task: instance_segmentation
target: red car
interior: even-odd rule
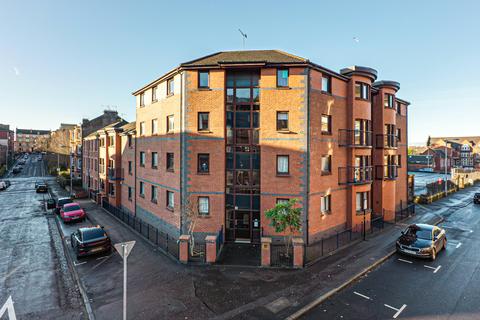
[[[80,221],[84,221],[86,218],[86,214],[84,210],[82,209],[78,203],[70,203],[63,205],[63,206],[60,211],[60,216],[64,222]]]

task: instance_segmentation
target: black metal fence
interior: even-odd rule
[[[223,245],[224,241],[224,235],[223,224],[219,231],[217,235],[216,242],[216,257],[218,257]]]
[[[190,242],[189,247],[188,253],[189,253],[188,261],[191,262],[205,263],[206,261],[206,246],[205,242],[199,242],[195,241],[193,247],[193,251],[191,247],[190,248],[191,244]]]
[[[362,223],[358,228],[345,230],[324,238],[305,247],[305,263],[311,263],[320,258],[328,255],[352,243],[363,239],[365,229],[365,237],[378,233],[406,219],[415,215],[415,205],[412,204],[395,212],[389,212],[385,210],[380,214],[371,213],[371,220],[364,229]],[[385,221],[385,216],[390,216],[394,219],[390,221]]]
[[[153,244],[157,246],[166,253],[171,255],[178,260],[179,256],[179,250],[178,239],[166,233],[147,223],[133,215],[110,204],[104,200],[102,202],[102,207],[118,219],[122,221],[126,224],[131,228],[142,235],[146,238]]]
[[[293,247],[291,244],[288,248],[288,255],[287,252],[287,248],[285,244],[274,244],[272,243],[270,247],[271,266],[276,267],[293,267]]]

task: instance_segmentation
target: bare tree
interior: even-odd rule
[[[187,234],[190,235],[190,239],[189,248],[191,256],[195,256],[203,254],[202,252],[196,252],[195,249],[195,236],[194,236],[196,224],[198,220],[199,215],[198,204],[193,202],[187,197],[182,204],[181,212],[184,229]]]

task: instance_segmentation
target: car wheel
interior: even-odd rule
[[[434,247],[432,251],[431,259],[433,262],[436,258],[436,250]]]

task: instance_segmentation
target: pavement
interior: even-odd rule
[[[85,319],[85,313],[75,281],[71,276],[63,250],[58,231],[53,220],[46,214],[43,203],[46,194],[36,194],[34,187],[35,181],[41,179],[53,184],[53,178],[45,177],[42,162],[33,162],[29,159],[22,174],[8,176],[12,184],[6,191],[0,191],[0,309],[10,297],[13,302],[14,313],[17,319]]]
[[[435,278],[449,269],[442,259],[451,255],[453,259],[465,257],[455,255],[468,248],[467,241],[474,241],[475,232],[470,233],[472,239],[464,238],[463,231],[451,231],[453,245],[462,242],[459,248],[453,248],[441,253],[437,260],[442,267],[434,274],[433,270],[439,265],[425,261],[401,262],[393,253],[394,243],[400,232],[408,223],[399,224],[322,259],[310,267],[300,270],[293,270],[238,267],[221,265],[205,266],[185,266],[166,256],[137,233],[89,200],[77,200],[86,210],[89,218],[85,223],[65,225],[57,219],[60,233],[57,238],[63,245],[72,264],[67,272],[69,278],[75,279],[78,275],[79,285],[72,285],[72,290],[83,291],[94,318],[99,319],[121,319],[123,265],[119,255],[114,251],[109,255],[93,256],[77,260],[70,248],[69,239],[71,233],[81,225],[102,224],[114,243],[135,240],[136,244],[128,260],[128,316],[132,319],[284,319],[295,314],[299,317],[333,319],[338,315],[353,319],[374,319],[391,318],[406,304],[398,318],[416,309],[403,291],[408,288],[415,289],[420,297],[431,290],[429,287],[415,286],[416,280],[407,276],[421,269],[422,276]],[[431,205],[417,207],[417,216],[408,222],[419,222],[436,223],[445,219],[445,224],[457,221],[465,210],[472,210],[471,199],[477,186],[454,194]],[[336,298],[348,294],[351,287],[361,294],[378,301],[378,310],[369,305],[350,310],[342,301]],[[357,286],[369,279],[380,270],[379,277],[370,285],[377,284],[378,295]],[[67,192],[52,181],[51,190],[55,196],[64,196]],[[470,225],[477,222],[468,220],[456,223],[455,228],[474,230]],[[16,311],[26,308],[26,301],[18,302],[19,297],[13,295]],[[397,272],[407,282],[404,286],[397,284]],[[9,297],[0,289],[0,305]],[[32,202],[30,193],[22,199],[22,203]],[[378,287],[393,287],[392,291],[381,291]],[[22,212],[20,208],[11,206],[10,210]],[[4,213],[3,204],[0,200],[0,212]],[[320,299],[333,292],[328,300]],[[55,296],[50,292],[46,291],[46,296]],[[335,307],[324,307],[331,302]],[[13,225],[10,232],[20,226]],[[422,282],[425,286],[434,283]],[[406,269],[401,272],[397,267]],[[366,301],[371,301],[354,294]],[[34,208],[28,207],[29,212]],[[30,284],[35,283],[31,278]]]

